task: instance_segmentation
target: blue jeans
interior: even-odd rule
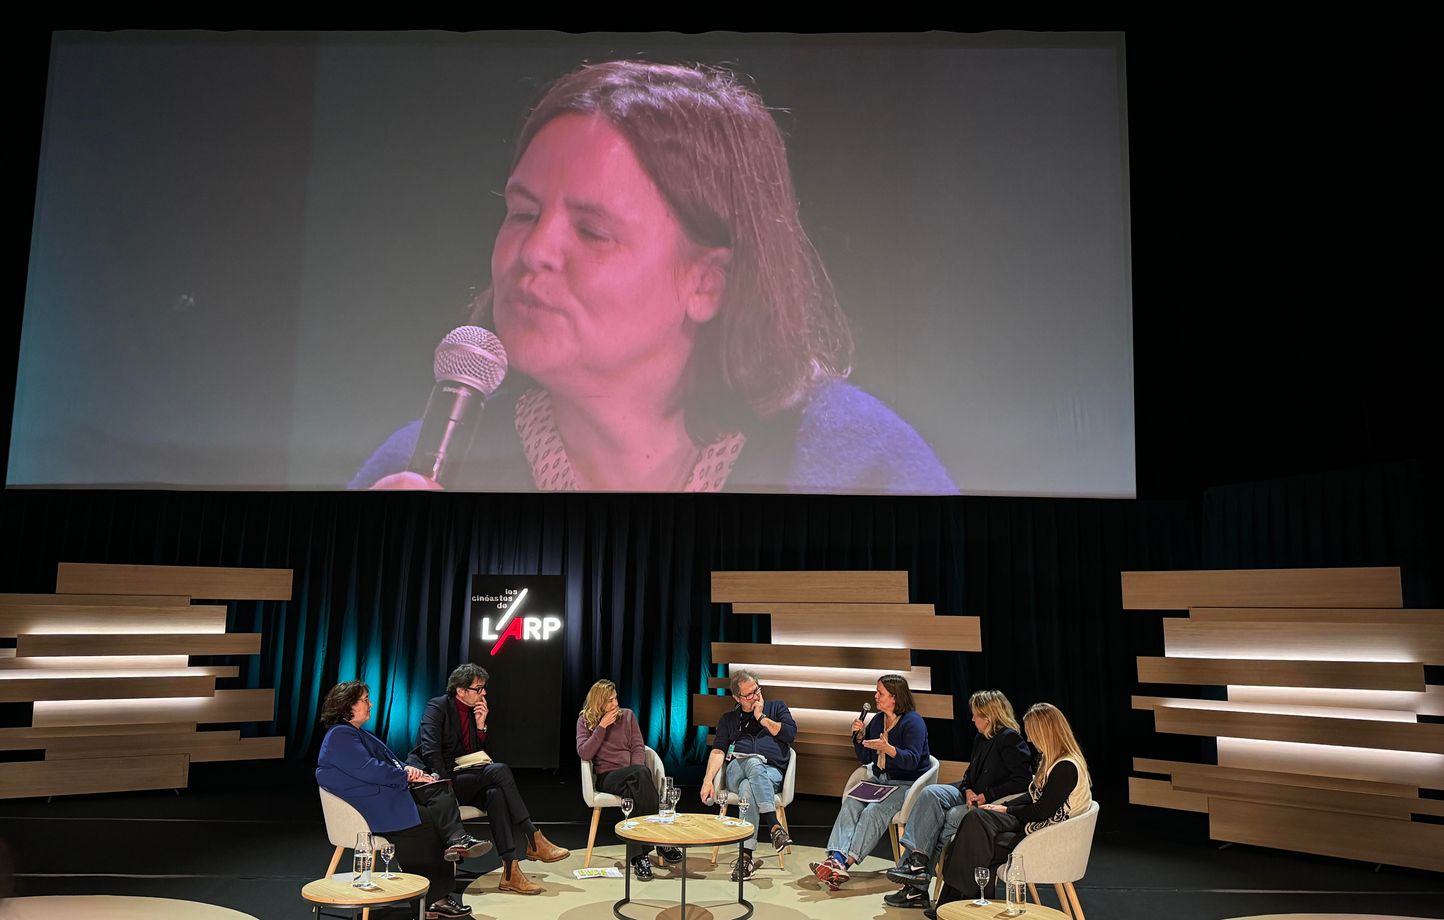
[[[942,849],[954,836],[967,809],[964,794],[951,784],[928,786],[916,799],[900,842],[903,860],[913,851],[921,852],[927,857],[926,872],[931,876]]]
[[[761,814],[776,812],[776,793],[783,781],[782,773],[763,759],[750,757],[743,759],[735,759],[726,763],[722,772],[721,788],[736,792],[741,795],[744,785],[748,787],[748,797],[753,807],[743,816],[752,826],[752,832],[743,845],[745,849],[756,849],[758,827]]]
[[[859,862],[871,853],[893,819],[901,810],[908,791],[915,780],[872,779],[869,771],[869,781],[898,787],[898,790],[879,803],[866,803],[847,797],[843,798],[840,812],[836,819],[827,844],[827,850],[845,853],[854,862]]]

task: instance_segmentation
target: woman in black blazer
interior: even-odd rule
[[[929,786],[917,798],[900,842],[903,854],[898,865],[887,872],[888,878],[905,886],[884,898],[885,905],[903,907],[927,907],[929,903],[927,892],[928,880],[940,849],[951,840],[966,810],[1026,791],[1032,775],[1033,749],[1022,737],[1011,703],[1000,690],[980,690],[971,695],[969,704],[976,732],[968,768],[961,782]]]

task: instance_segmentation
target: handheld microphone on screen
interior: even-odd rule
[[[862,707],[858,716],[858,720],[864,720],[867,713],[871,711],[872,705],[870,702],[865,702]],[[853,741],[860,743],[864,734],[863,729],[852,733]]]
[[[444,486],[471,446],[484,405],[501,384],[507,370],[507,358],[502,344],[492,332],[476,326],[461,326],[448,333],[436,348],[434,363],[435,384],[427,404],[417,442],[407,469]]]

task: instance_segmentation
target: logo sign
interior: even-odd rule
[[[556,615],[528,615],[524,607],[530,588],[523,587],[519,590],[512,588],[503,589],[501,594],[489,597],[484,595],[473,595],[473,604],[483,604],[494,603],[497,609],[506,608],[495,620],[490,616],[482,616],[480,626],[480,636],[483,641],[492,642],[489,655],[496,656],[510,639],[521,641],[549,641],[561,631],[562,619]]]
[[[563,739],[570,739],[571,731],[559,732],[575,718],[563,715],[574,706],[570,698],[563,706],[563,675],[568,633],[565,578],[555,575],[473,575],[471,581],[469,631],[464,660],[482,665],[489,673],[487,688],[489,706],[487,751],[496,760],[515,767],[557,768]]]

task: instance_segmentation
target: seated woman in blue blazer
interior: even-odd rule
[[[901,809],[909,787],[931,766],[926,725],[916,710],[906,677],[889,673],[878,680],[875,693],[877,715],[865,725],[860,719],[852,723],[855,752],[867,769],[867,781],[899,787],[881,802],[867,803],[845,796],[827,844],[828,855],[822,862],[811,864],[814,874],[834,892],[850,878],[848,868],[869,855],[892,820]]]
[[[472,910],[452,897],[453,873],[444,864],[488,852],[493,845],[469,836],[461,822],[457,803],[449,784],[436,783],[433,776],[400,761],[378,737],[361,727],[370,719],[372,706],[367,685],[358,680],[340,683],[329,692],[323,704],[321,722],[329,728],[321,746],[315,775],[320,786],[358,809],[372,832],[385,836],[396,848],[396,857],[403,867],[430,880],[428,918],[468,918]]]

